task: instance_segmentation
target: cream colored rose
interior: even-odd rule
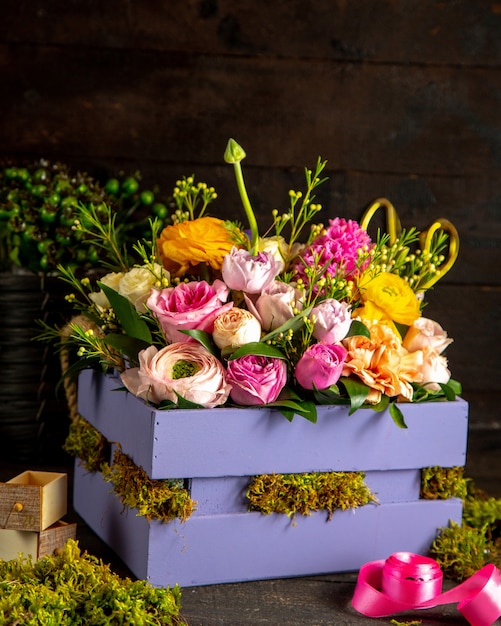
[[[169,279],[169,273],[158,264],[154,264],[153,271],[147,267],[136,267],[124,274],[118,284],[118,292],[132,303],[138,312],[142,313],[146,311],[145,303],[151,292],[152,288],[157,287],[161,288],[162,279]]]
[[[268,252],[272,254],[274,258],[279,264],[280,268],[279,273],[283,272],[286,260],[289,258],[289,247],[284,238],[281,236],[276,235],[276,236],[265,238],[260,238],[258,242],[258,248],[260,252]]]
[[[100,282],[114,290],[118,292],[120,282],[124,274],[121,272],[117,273],[113,272],[107,274],[100,279]],[[112,307],[108,299],[102,290],[99,291],[89,294],[90,299],[101,309],[105,309]]]
[[[428,347],[424,347],[422,351],[423,355],[423,363],[421,368],[422,380],[425,388],[434,391],[438,391],[440,387],[439,383],[446,384],[450,380],[451,373],[447,366],[447,359],[436,351]]]
[[[453,342],[453,339],[447,337],[447,333],[438,323],[428,318],[420,317],[410,326],[404,338],[403,345],[408,351],[412,352],[426,348],[430,348],[434,350],[439,354],[449,345]]]
[[[235,307],[217,317],[214,322],[213,339],[217,346],[221,349],[228,347],[236,348],[251,342],[256,342],[260,340],[261,334],[261,326],[256,317],[246,310]]]

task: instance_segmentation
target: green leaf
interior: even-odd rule
[[[369,408],[374,411],[379,412],[383,412],[388,406],[389,402],[389,398],[388,396],[383,394],[380,400],[377,404],[368,406],[367,408]]]
[[[177,399],[178,401],[176,406],[180,409],[201,409],[205,408],[204,406],[197,403],[192,402],[181,396],[176,392]]]
[[[460,382],[455,380],[451,378],[448,382],[447,385],[455,391],[453,392],[457,395],[455,396],[460,396],[462,393],[462,386]]]
[[[370,331],[364,323],[359,320],[352,320],[349,330],[346,337],[357,336],[362,336],[370,339]]]
[[[292,421],[293,416],[296,414],[304,418],[313,423],[316,423],[317,419],[317,415],[316,406],[313,402],[305,400],[300,400],[300,402],[293,400],[286,399],[280,400],[280,399],[274,402],[266,404],[265,406],[275,408],[284,414],[289,421]],[[292,412],[292,415],[289,419],[290,412]]]
[[[126,334],[134,338],[139,339],[151,345],[152,343],[152,338],[150,330],[145,321],[141,319],[139,315],[129,300],[114,290],[103,283],[98,281],[98,286],[103,290],[115,312],[118,319]]]
[[[402,411],[400,409],[394,402],[390,404],[389,412],[393,420],[398,427],[403,429],[407,428]]]
[[[304,318],[308,316],[314,306],[310,306],[303,310],[298,314],[292,318],[288,320],[283,324],[277,328],[271,331],[261,339],[262,343],[270,340],[282,333],[283,334],[290,330],[294,331],[300,329],[304,324]]]
[[[205,331],[200,330],[196,329],[186,329],[184,330],[180,330],[180,332],[189,336],[193,338],[197,341],[212,354],[217,357],[217,350],[211,335]]]
[[[454,390],[453,386],[452,386],[448,384],[439,383],[439,385],[447,400],[450,401],[454,401],[456,398],[456,394]]]
[[[286,359],[285,355],[276,347],[260,342],[251,342],[239,348],[229,356],[229,360],[231,360],[249,355],[263,356],[273,358]]]
[[[134,360],[137,360],[138,353],[142,350],[147,348],[151,345],[143,340],[122,334],[112,333],[105,336],[103,340],[105,344]]]
[[[349,397],[350,401],[350,415],[354,413],[359,408],[364,404],[369,393],[370,389],[368,386],[361,382],[352,378],[346,377],[341,377],[340,381],[344,386]]]

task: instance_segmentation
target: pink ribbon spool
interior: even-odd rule
[[[441,593],[442,583],[442,572],[437,562],[430,558],[407,552],[399,552],[392,555],[385,561],[376,561],[365,564],[360,570],[352,602],[353,607],[362,614],[371,617],[382,617],[401,612],[429,608],[450,603],[457,603],[460,612],[472,626],[491,626],[501,615],[501,571],[493,565],[486,565],[463,583],[445,593]]]

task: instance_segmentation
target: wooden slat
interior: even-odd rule
[[[499,128],[500,74],[494,70],[482,69],[396,66],[287,59],[237,58],[128,50],[39,47],[2,45],[0,49],[0,67],[3,77],[4,94],[0,104],[3,126],[3,153],[16,153],[21,147],[26,152],[86,156],[88,160],[110,156],[125,158],[132,154],[141,161],[201,162],[219,164],[228,138],[232,135],[247,148],[249,165],[297,167],[314,162],[319,154],[339,170],[410,172],[417,175],[494,176],[499,172],[501,132]]]
[[[123,4],[120,0],[77,2],[68,3],[62,0],[20,1],[7,0],[2,6],[3,19],[0,25],[0,36],[11,42],[48,43],[64,46],[133,48],[166,51],[196,51],[207,54],[276,56],[286,58],[324,58],[403,63],[418,63],[466,65],[495,65],[501,51],[499,32],[500,3],[489,0],[478,0],[458,6],[426,0],[411,0],[404,2],[361,0],[347,2],[340,0],[318,0],[313,4],[304,0],[280,0],[261,6],[249,0],[236,3],[229,0],[208,0],[171,3],[154,1]]]

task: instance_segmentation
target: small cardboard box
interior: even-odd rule
[[[42,532],[65,515],[67,511],[67,474],[61,473],[38,471],[25,471],[5,483],[0,483],[0,528],[5,529]]]
[[[18,558],[21,553],[25,557],[31,556],[35,560],[52,553],[59,548],[63,548],[68,539],[76,539],[76,534],[77,524],[73,523],[69,524],[60,520],[48,528],[40,532],[6,529],[0,529],[0,559],[7,561]]]

